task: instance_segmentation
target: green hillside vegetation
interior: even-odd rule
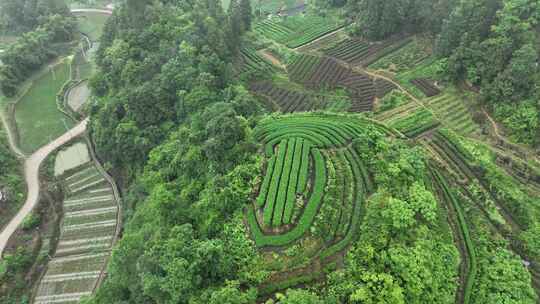
[[[206,1],[132,0],[117,4],[110,19],[90,13],[77,17],[79,29],[96,44],[90,60],[77,53],[71,65],[76,77],[88,79],[93,99],[86,109],[90,119],[88,134],[99,159],[122,191],[122,230],[99,288],[81,302],[85,304],[133,303],[138,304],[351,304],[362,303],[415,304],[538,303],[540,294],[540,206],[539,109],[538,28],[540,24],[540,7],[533,1],[503,0],[316,0],[305,3],[301,1],[210,0]],[[15,97],[25,81],[59,55],[49,46],[66,47],[73,37],[71,16],[60,15],[55,22],[16,26],[5,14],[1,23],[29,32],[9,47],[0,68],[3,94]],[[49,134],[60,135],[67,126],[47,96],[55,96],[70,75],[67,60],[50,70],[22,95],[14,110],[23,149],[29,152],[49,141]],[[84,183],[89,188],[71,198],[63,225],[82,225],[87,232],[70,231],[69,240],[84,240],[99,223],[118,220],[112,199],[101,200],[93,187],[104,181],[97,171],[79,168],[66,189],[76,193]],[[21,183],[11,171],[0,179],[17,193]],[[16,162],[0,148],[0,163],[14,171]],[[110,228],[94,230],[110,238],[114,230]],[[91,199],[89,206],[80,206],[78,199]],[[90,212],[86,217],[77,217],[78,209]],[[106,208],[94,214],[93,207]]]
[[[533,168],[513,173],[516,167],[501,164],[506,151],[481,132],[478,109],[485,104],[482,93],[463,92],[463,86],[451,74],[452,61],[438,52],[439,40],[431,38],[448,30],[443,23],[452,9],[448,1],[417,2],[401,16],[390,8],[406,5],[397,0],[376,6],[369,0],[350,1],[340,16],[340,1],[315,1],[305,16],[261,18],[247,14],[242,1],[235,2],[226,13],[212,5],[178,7],[172,4],[146,6],[160,13],[146,20],[140,35],[146,37],[160,33],[159,45],[144,43],[128,32],[141,12],[125,7],[116,12],[97,53],[99,71],[90,81],[99,101],[92,117],[92,134],[99,154],[121,173],[126,191],[127,227],[112,259],[108,278],[89,303],[107,303],[115,299],[134,302],[215,303],[469,303],[497,302],[504,297],[520,303],[535,303],[537,269],[535,189],[523,181],[536,179]],[[314,43],[304,52],[297,48],[338,29],[352,20],[347,36],[327,47]],[[324,111],[319,96],[339,96],[338,91],[346,94],[352,106]],[[177,14],[193,21],[205,18],[214,22],[194,23],[194,27],[170,27]],[[476,144],[483,140],[498,156]],[[226,24],[229,28],[219,29],[212,24]],[[183,41],[181,49],[173,47],[179,39]],[[531,262],[527,269],[519,260]],[[167,45],[176,50],[168,54]],[[376,117],[368,113],[377,108]],[[460,136],[475,136],[474,141]],[[489,277],[499,271],[496,280]],[[386,24],[369,22],[387,20]],[[197,16],[188,13],[195,8]]]

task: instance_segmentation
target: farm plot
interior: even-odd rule
[[[344,30],[339,30],[320,38],[317,40],[307,44],[301,47],[297,48],[297,51],[304,53],[309,52],[313,52],[322,53],[325,49],[330,48],[336,45],[349,37]]]
[[[342,27],[343,25],[341,22],[331,17],[325,18],[317,16],[294,16],[286,18],[274,18],[265,20],[258,23],[254,26],[254,31],[258,34],[263,36],[269,39],[285,45],[290,48],[295,48],[300,47],[317,39]]]
[[[241,65],[240,72],[245,73],[254,73],[258,72],[263,73],[271,73],[275,67],[272,64],[258,54],[255,49],[249,48],[243,48],[240,53]]]
[[[74,125],[70,118],[59,111],[57,107],[56,96],[61,90],[63,86],[70,78],[70,68],[66,59],[54,67],[45,67],[46,72],[43,76],[36,80],[15,105],[15,118],[20,140],[20,146],[23,151],[30,153],[36,150],[64,133]]]
[[[293,116],[286,116],[276,119],[267,119],[260,123],[255,132],[256,137],[264,144],[267,158],[265,175],[259,188],[258,196],[252,208],[248,209],[247,216],[251,231],[257,245],[261,247],[285,246],[311,234],[316,229],[327,246],[320,255],[330,256],[344,249],[353,238],[362,213],[362,203],[366,194],[372,191],[371,182],[357,153],[349,144],[355,138],[363,134],[365,126],[372,124],[368,121],[337,115],[298,114]],[[330,226],[317,224],[318,214],[332,221]],[[375,126],[383,132],[387,132],[383,127]]]
[[[300,112],[308,111],[325,108],[327,104],[323,96],[315,96],[315,94],[309,94],[288,88],[281,87],[270,82],[261,82],[251,85],[250,90],[256,94],[267,99],[273,104],[273,108],[283,113]]]
[[[34,303],[42,304],[49,303],[64,303],[79,302],[81,298],[92,293],[105,266],[116,234],[118,209],[112,187],[97,168],[90,161],[76,168],[66,169],[68,173],[61,175],[66,192],[66,196],[63,203],[64,211],[64,218],[60,228],[60,236],[55,253],[48,265],[46,272],[39,283]],[[57,161],[65,159],[59,157]]]
[[[394,137],[392,130],[356,115],[308,113],[294,114],[268,117],[257,124],[254,135],[262,144],[266,158],[261,173],[260,183],[256,184],[254,191],[257,195],[250,206],[246,207],[246,222],[257,247],[264,249],[264,267],[271,273],[270,278],[260,286],[259,292],[264,295],[302,283],[310,282],[324,275],[319,271],[314,271],[315,267],[333,267],[336,260],[341,258],[351,243],[356,239],[365,211],[364,203],[366,198],[375,191],[368,169],[352,142],[359,137],[366,136],[366,132],[380,132],[381,136],[385,135]]]
[[[297,8],[301,8],[305,6],[305,0],[270,0],[266,1],[260,1],[254,4],[255,9],[260,9],[261,13],[266,14],[273,14],[282,12],[287,13],[288,11],[292,11]]]
[[[446,126],[463,135],[467,135],[479,129],[478,127],[472,118],[471,111],[462,99],[458,95],[451,91],[448,92],[439,96],[428,99],[425,103],[428,107],[438,114],[442,121]]]
[[[359,65],[366,66],[376,61],[380,58],[397,50],[408,44],[412,40],[408,39],[404,39],[400,37],[396,37],[382,42],[370,42],[365,40],[353,38],[345,40],[331,47],[324,50],[324,53],[328,56],[333,57],[352,65],[357,66]]]
[[[435,168],[431,168],[431,174],[438,191],[441,201],[445,202],[446,208],[448,209],[451,216],[449,220],[452,224],[456,240],[462,256],[461,267],[461,281],[459,295],[460,303],[471,304],[471,297],[474,283],[477,273],[477,262],[476,253],[470,233],[469,225],[466,220],[462,206],[454,194],[450,189],[448,182],[444,176]]]
[[[394,84],[386,80],[381,78],[377,78],[375,81],[376,94],[377,98],[381,99],[383,98],[389,93],[397,88]]]
[[[370,65],[369,68],[380,70],[386,70],[395,73],[400,73],[412,69],[430,56],[431,56],[431,51],[428,46],[432,43],[420,38],[414,38],[412,42],[397,50],[381,58]]]
[[[395,119],[391,121],[390,126],[398,130],[405,135],[410,138],[414,138],[418,136],[439,126],[440,122],[435,118],[431,112],[425,109],[419,109],[410,115],[403,117],[399,119]]]
[[[376,92],[375,82],[368,75],[354,71],[342,65],[333,58],[325,57],[321,58],[316,56],[308,55],[302,55],[295,58],[288,69],[290,79],[296,82],[301,83],[308,87],[318,89],[343,87],[351,94],[352,104],[350,110],[352,112],[360,112],[372,110]]]
[[[435,85],[433,80],[422,78],[415,78],[417,79],[412,79],[410,82],[420,90],[424,93],[424,95],[428,97],[432,97],[440,94],[441,93],[440,89],[436,86]]]

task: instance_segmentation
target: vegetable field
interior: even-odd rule
[[[257,53],[255,49],[249,48],[243,48],[240,53],[241,53],[241,72],[246,73],[254,73],[259,72],[264,74],[271,73],[274,68],[271,63],[266,60]]]
[[[91,161],[77,168],[69,170],[62,178],[66,194],[63,204],[64,216],[60,231],[60,236],[55,253],[48,265],[47,271],[40,281],[35,300],[35,304],[79,302],[82,297],[91,294],[106,265],[116,233],[118,207],[110,184]]]
[[[389,71],[395,73],[400,73],[412,69],[431,55],[431,51],[429,48],[430,42],[425,39],[415,38],[412,41],[400,49],[385,56],[368,66],[373,69],[380,69]]]
[[[70,69],[67,61],[64,61],[52,67],[45,67],[45,74],[36,80],[17,103],[15,107],[15,118],[20,140],[20,146],[24,152],[32,152],[64,133],[73,126],[71,119],[60,112],[57,107],[56,96],[61,90],[63,86],[70,78]]]
[[[283,113],[302,112],[320,109],[324,109],[328,103],[324,100],[324,96],[318,96],[314,94],[310,94],[289,88],[281,87],[270,82],[260,82],[252,85],[250,89],[253,92],[257,95],[267,99],[271,103],[270,107]]]
[[[290,79],[311,88],[329,88],[344,87],[350,94],[353,102],[350,111],[355,112],[371,111],[377,90],[374,80],[366,74],[354,71],[344,66],[334,59],[327,57],[319,57],[311,55],[302,55],[296,57],[288,68]]]

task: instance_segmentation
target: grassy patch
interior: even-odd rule
[[[56,100],[56,95],[61,89],[64,84],[70,77],[69,63],[65,60],[36,80],[29,90],[25,93],[16,105],[15,112],[15,117],[20,139],[20,146],[23,151],[28,152],[32,152],[66,132],[66,128],[71,128],[73,124],[70,119],[58,110]],[[44,69],[50,69],[48,66]]]
[[[109,17],[110,16],[105,14],[99,13],[82,13],[77,15],[77,17],[80,31],[85,34],[89,36],[92,41],[98,41],[100,37],[106,22]]]
[[[431,55],[431,51],[429,47],[432,44],[424,38],[414,38],[412,41],[402,48],[383,57],[368,67],[375,69],[382,69],[397,73],[401,73],[412,69]]]

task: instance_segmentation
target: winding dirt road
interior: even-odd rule
[[[39,170],[41,165],[48,155],[63,145],[86,132],[86,128],[88,123],[88,117],[73,128],[55,140],[38,150],[25,160],[24,166],[25,178],[27,185],[27,196],[24,204],[17,214],[9,223],[0,234],[0,257],[4,250],[12,234],[14,233],[25,218],[34,208],[37,204],[39,200],[40,185],[39,180]]]
[[[25,218],[35,207],[39,200],[40,185],[39,180],[39,170],[41,165],[48,155],[63,145],[75,138],[80,136],[85,133],[89,119],[87,118],[70,130],[55,140],[40,149],[28,157],[23,153],[17,145],[13,136],[13,132],[10,128],[5,115],[4,111],[0,109],[0,119],[6,131],[10,147],[17,156],[25,159],[24,164],[24,169],[25,179],[27,186],[27,195],[26,200],[23,206],[15,216],[3,230],[0,234],[0,259],[11,236],[21,224]],[[99,13],[112,15],[112,10],[104,9],[72,9],[71,13]]]

